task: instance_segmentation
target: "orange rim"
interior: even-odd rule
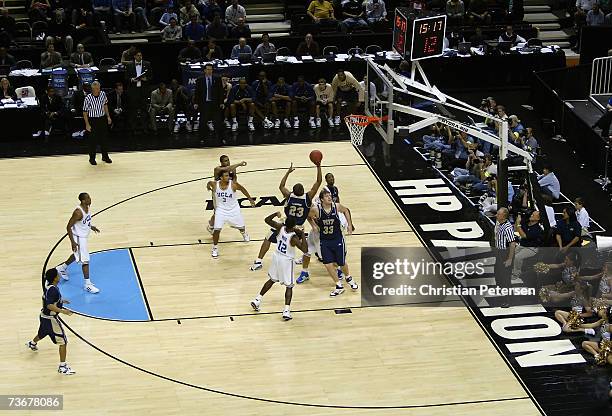
[[[346,124],[350,124],[362,126],[366,126],[372,123],[377,123],[381,121],[381,118],[375,116],[357,115],[348,115],[344,117]]]

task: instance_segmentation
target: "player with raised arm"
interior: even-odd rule
[[[218,255],[218,243],[221,229],[226,222],[231,226],[238,229],[242,235],[245,242],[251,241],[245,229],[245,225],[236,193],[238,191],[242,192],[249,200],[252,206],[255,206],[255,202],[246,189],[236,181],[230,179],[229,171],[225,171],[220,174],[220,179],[216,181],[209,181],[206,188],[214,193],[215,208],[212,257],[217,259]]]
[[[92,214],[90,209],[91,201],[89,194],[81,192],[78,196],[80,203],[74,210],[66,228],[71,245],[72,253],[65,262],[56,268],[63,280],[70,280],[66,268],[75,260],[82,265],[82,270],[84,278],[84,290],[94,294],[100,291],[90,280],[89,266],[90,256],[88,249],[88,238],[91,231],[98,233],[101,231],[91,223]]]
[[[268,274],[269,279],[263,286],[256,298],[251,301],[252,308],[256,311],[260,310],[262,298],[273,285],[276,281],[285,286],[285,305],[282,316],[285,321],[291,320],[290,305],[292,297],[292,289],[294,285],[294,271],[295,247],[305,253],[307,250],[307,244],[303,232],[296,227],[296,217],[288,216],[283,224],[273,220],[274,216],[279,218],[282,216],[281,212],[277,212],[266,217],[264,222],[277,231],[277,247],[273,254],[270,267]]]
[[[331,194],[328,190],[322,190],[319,195],[321,204],[312,206],[309,215],[320,236],[320,251],[323,263],[333,281],[337,281],[335,289],[330,294],[330,296],[338,296],[344,292],[342,281],[344,277],[349,286],[354,290],[358,290],[358,285],[350,275],[346,260],[346,248],[344,238],[341,229],[341,225],[339,215],[340,212],[346,216],[348,224],[347,235],[352,234],[353,226],[350,213],[347,208],[340,204],[333,202]],[[343,274],[337,275],[336,269],[341,266]]]
[[[229,171],[230,179],[237,180],[237,174],[236,169],[239,167],[246,166],[247,162],[243,161],[237,164],[231,165],[229,157],[226,155],[221,155],[219,161],[220,159],[220,165],[215,167],[213,172],[214,180],[216,181],[220,179],[220,175],[224,172]],[[213,214],[209,220],[207,227],[208,232],[212,234],[213,230],[215,215],[213,211]],[[214,193],[213,194],[213,205],[215,200]]]
[[[286,200],[284,208],[284,213],[287,218],[294,217],[296,224],[303,232],[303,226],[307,219],[313,201],[322,182],[322,170],[321,172],[320,161],[317,165],[317,177],[310,190],[305,194],[304,187],[301,183],[294,184],[291,191],[286,187],[286,183],[290,174],[295,170],[292,164],[283,177],[279,185],[279,189]],[[263,258],[269,249],[271,243],[277,243],[278,230],[273,228],[261,245],[258,257],[253,263],[250,270],[254,271],[263,268]],[[309,261],[309,254],[305,252],[303,262]]]

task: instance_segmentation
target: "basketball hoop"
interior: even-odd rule
[[[349,130],[350,135],[352,144],[356,146],[362,145],[364,133],[367,126],[372,123],[378,123],[382,120],[378,117],[373,116],[357,115],[347,115],[344,119],[347,126]]]

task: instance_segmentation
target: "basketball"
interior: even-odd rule
[[[321,163],[323,156],[322,152],[318,150],[313,150],[312,152],[311,150],[309,157],[311,161],[312,162],[316,165],[318,165]]]

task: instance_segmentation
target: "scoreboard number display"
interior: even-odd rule
[[[443,48],[446,25],[446,15],[431,16],[425,17],[416,17],[407,15],[400,9],[396,9],[394,22],[393,41],[393,47],[395,51],[405,58],[414,61],[437,57],[443,55]]]

